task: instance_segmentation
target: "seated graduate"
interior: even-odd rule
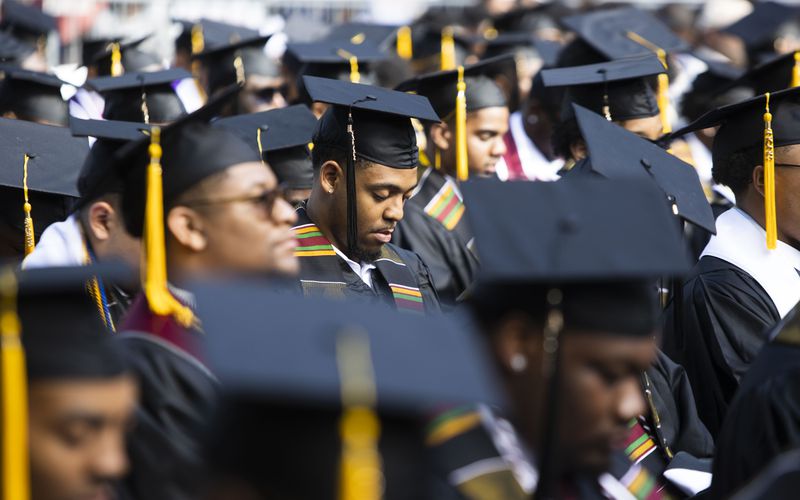
[[[405,207],[404,220],[399,223],[391,240],[398,246],[416,252],[431,269],[438,295],[443,303],[452,306],[458,297],[473,281],[478,265],[473,246],[474,239],[464,217],[465,207],[457,182],[466,180],[468,176],[494,176],[496,165],[506,151],[503,136],[507,132],[509,111],[505,94],[493,79],[510,67],[513,72],[514,60],[511,56],[499,56],[464,68],[422,75],[400,85],[398,90],[411,91],[428,98],[442,121],[424,125],[428,148],[425,157],[434,159],[421,177],[413,195]]]
[[[448,418],[430,429],[429,444],[435,446],[451,482],[470,498],[527,498],[533,491],[538,495],[621,498],[632,493],[641,498],[656,493],[656,480],[641,465],[633,465],[618,448],[626,443],[639,416],[646,414],[647,407],[640,383],[642,374],[657,357],[655,341],[659,313],[655,283],[658,276],[681,273],[689,267],[680,234],[653,185],[642,181],[606,182],[577,178],[571,182],[543,183],[496,183],[489,181],[467,183],[464,188],[466,198],[474,207],[468,216],[479,240],[482,271],[468,301],[486,336],[512,402],[512,413],[504,415],[484,406],[454,432],[444,431]],[[513,212],[526,220],[530,230],[518,232],[519,221],[497,216]],[[629,230],[638,236],[632,245]]]
[[[273,172],[263,164],[252,148],[229,131],[213,128],[206,122],[237,93],[236,86],[205,107],[162,129],[151,127],[150,136],[127,146],[115,164],[127,174],[122,200],[125,226],[133,236],[142,238],[145,261],[143,293],[138,296],[117,331],[143,387],[138,413],[140,422],[130,445],[132,470],[125,482],[125,493],[135,498],[162,499],[197,498],[203,463],[199,451],[199,432],[207,419],[216,394],[217,380],[204,364],[202,350],[205,337],[196,318],[191,294],[179,287],[189,279],[221,274],[291,275],[297,271],[294,236],[290,228],[296,218],[291,206],[283,199]]]
[[[68,217],[78,196],[77,182],[81,168],[89,151],[88,144],[84,139],[73,138],[68,128],[39,124],[26,121],[0,118],[0,134],[4,139],[0,147],[0,216],[0,260],[20,260],[33,251],[44,230],[53,223],[62,221]]]
[[[120,273],[88,267],[25,271],[15,274],[8,267],[0,270],[0,313],[3,319],[1,327],[0,361],[3,365],[0,388],[3,399],[1,419],[4,423],[0,438],[3,449],[4,466],[0,479],[3,498],[29,498],[33,500],[54,500],[68,498],[112,498],[114,485],[129,471],[125,443],[133,424],[137,393],[137,384],[121,349],[96,313],[92,298],[87,294],[86,283],[101,275],[120,280]]]
[[[61,93],[61,87],[68,84],[52,74],[11,67],[0,67],[3,75],[0,85],[0,113],[4,117],[63,127],[68,125],[68,106]]]
[[[297,225],[294,229],[298,240],[297,255],[300,261],[300,281],[304,293],[365,301],[380,301],[410,312],[439,312],[439,302],[428,268],[419,256],[390,243],[394,231],[404,214],[404,205],[417,185],[418,149],[411,117],[427,121],[439,121],[427,98],[371,86],[315,77],[304,77],[305,86],[312,99],[332,104],[320,120],[313,139],[314,184],[308,202],[297,209]]]
[[[449,485],[439,479],[425,443],[425,415],[441,405],[482,403],[502,407],[502,392],[496,384],[490,360],[474,330],[466,321],[408,315],[379,305],[345,303],[276,293],[273,286],[235,282],[195,287],[196,295],[209,336],[209,364],[220,379],[222,396],[206,451],[211,463],[209,499],[245,498],[263,500],[278,498],[321,500],[340,498],[387,500],[459,498]],[[269,315],[269,332],[263,330],[263,312]]]
[[[713,146],[713,175],[716,182],[730,187],[736,195],[736,206],[719,216],[716,221],[717,233],[706,246],[697,265],[684,283],[681,297],[676,299],[667,313],[663,349],[672,359],[684,366],[694,389],[700,415],[713,436],[717,434],[740,380],[767,338],[766,333],[791,310],[800,298],[800,240],[797,206],[799,172],[795,165],[800,164],[800,121],[797,116],[799,91],[795,88],[760,96],[710,112],[677,133],[689,132],[719,125]]]

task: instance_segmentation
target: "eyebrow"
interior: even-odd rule
[[[376,190],[385,189],[393,193],[404,193],[412,190],[417,187],[418,183],[416,183],[411,187],[407,191],[401,187],[394,184],[388,183],[377,183],[375,184],[370,184],[366,187],[371,190]]]
[[[102,427],[106,423],[106,418],[101,415],[93,413],[78,411],[67,413],[67,414],[60,419],[61,423],[67,425],[79,423],[83,423],[87,424],[91,427],[96,428]]]

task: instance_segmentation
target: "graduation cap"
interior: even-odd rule
[[[549,4],[542,4],[530,7],[519,7],[494,17],[491,21],[492,29],[489,33],[494,34],[503,34],[511,32],[525,32],[532,33],[537,31],[542,28],[550,27],[554,27],[556,18],[560,17],[560,6],[555,3]]]
[[[165,215],[175,204],[183,193],[207,178],[237,164],[262,161],[257,153],[246,143],[229,131],[212,127],[208,124],[242,89],[234,84],[221,92],[200,109],[164,127],[151,127],[149,136],[129,144],[120,149],[115,159],[116,168],[125,176],[125,186],[122,197],[122,208],[124,223],[130,235],[143,238],[143,248],[146,259],[143,273],[145,297],[152,312],[160,316],[171,316],[184,327],[192,326],[196,321],[193,312],[174,298],[167,288],[164,224]]]
[[[50,223],[63,219],[67,212],[64,201],[78,196],[76,181],[82,164],[88,152],[88,146],[84,140],[73,138],[68,128],[43,125],[20,120],[0,119],[0,185],[9,189],[3,196],[3,213],[12,219],[12,226],[21,229],[24,236],[20,236],[20,241],[25,241],[25,255],[33,250],[35,240],[33,218]],[[34,197],[33,193],[52,196]],[[39,226],[39,234],[47,224]]]
[[[320,146],[345,152],[347,159],[346,171],[348,198],[348,248],[353,249],[357,239],[357,210],[355,196],[355,165],[356,157],[392,168],[409,169],[418,167],[418,150],[416,142],[416,134],[410,119],[414,118],[429,122],[438,122],[439,118],[427,98],[363,84],[357,84],[336,80],[305,76],[304,84],[312,100],[332,104],[319,121],[313,139],[316,152]]]
[[[785,24],[796,20],[800,15],[800,9],[796,6],[788,5],[784,3],[766,1],[754,2],[752,12],[735,23],[722,30],[724,32],[738,37],[744,42],[749,54],[754,55],[761,51],[774,52],[772,45],[780,30]]]
[[[55,76],[47,73],[36,72],[13,67],[0,65],[0,72],[4,74],[0,88],[0,113],[13,112],[18,119],[56,125],[66,126],[68,119],[68,107],[62,96],[61,91],[62,86],[68,84]]]
[[[381,49],[387,49],[396,38],[397,32],[400,27],[396,25],[385,25],[373,23],[357,22],[349,22],[335,25],[321,41],[329,42],[331,44],[344,41],[354,45],[368,44]]]
[[[754,67],[729,84],[728,87],[739,86],[746,86],[752,88],[755,94],[763,94],[767,92],[774,92],[794,87],[800,86],[800,51],[796,51],[774,57]]]
[[[216,47],[206,49],[193,56],[198,60],[208,69],[208,81],[209,93],[213,94],[216,90],[235,83],[243,85],[249,75],[257,75],[269,77],[278,77],[280,73],[279,65],[265,54],[264,47],[270,36],[261,36],[256,38],[243,40]]]
[[[211,49],[224,46],[238,41],[254,39],[260,36],[257,30],[203,18],[196,22],[186,21],[177,21],[182,25],[183,29],[175,42],[177,48],[181,48],[193,54],[199,53],[206,49]]]
[[[560,386],[560,345],[568,340],[570,330],[637,339],[649,339],[658,326],[660,315],[654,283],[659,276],[682,274],[690,268],[690,260],[681,232],[668,213],[662,196],[652,183],[642,180],[627,179],[611,183],[583,177],[551,183],[503,183],[493,179],[477,179],[461,185],[465,200],[470,207],[467,216],[476,239],[481,268],[470,302],[480,318],[496,320],[511,311],[524,311],[543,326],[544,362],[545,378],[548,382],[548,410],[542,429],[545,440],[541,450],[536,450],[542,467],[536,494],[550,499],[558,475],[553,457],[558,446],[557,433]]]
[[[674,214],[689,222],[702,228],[711,233],[716,233],[714,218],[711,208],[704,194],[697,172],[688,164],[654,144],[604,119],[599,115],[577,105],[573,105],[576,118],[589,151],[589,159],[592,171],[608,179],[614,180],[631,177],[652,180],[663,192],[661,198],[669,201]]]
[[[407,30],[403,29],[398,31],[400,52],[400,57],[411,60],[411,64],[417,73],[429,72],[433,69],[446,70],[454,69],[458,64],[463,64],[465,58],[469,55],[474,38],[455,31],[451,26],[437,22],[418,22]],[[410,45],[411,49],[406,48]]]
[[[36,47],[17,38],[7,33],[0,31],[0,62],[10,64],[18,65],[22,64],[25,59],[36,51]]]
[[[78,191],[80,198],[74,209],[79,210],[87,203],[106,193],[122,193],[124,186],[124,178],[115,167],[114,163],[115,155],[118,149],[128,142],[138,140],[149,133],[150,126],[145,123],[104,120],[86,120],[70,117],[70,128],[74,137],[93,137],[97,139],[92,146],[83,164],[77,182]]]
[[[191,78],[191,73],[179,68],[153,72],[135,72],[116,77],[102,77],[89,80],[86,85],[100,93],[105,98],[104,118],[111,120],[150,123],[166,123],[174,121],[187,113],[174,88],[175,82],[187,78]]]
[[[665,71],[658,59],[650,54],[640,57],[574,67],[546,69],[541,72],[543,82],[546,87],[568,87],[568,93],[564,100],[562,115],[567,118],[573,113],[569,103],[577,103],[602,115],[608,120],[620,121],[657,115],[659,111],[658,102],[648,79]]]
[[[353,498],[426,498],[427,456],[420,430],[422,418],[448,405],[484,403],[505,406],[484,348],[471,327],[461,318],[402,317],[386,308],[334,302],[276,293],[272,284],[235,281],[228,284],[204,284],[193,288],[208,340],[209,363],[223,386],[223,403],[215,428],[216,440],[209,453],[214,465],[258,485],[265,484],[277,495],[319,499],[338,498],[336,491]],[[289,335],[265,334],[255,311],[269,310],[271,332],[293,332]],[[295,461],[303,457],[303,474],[312,474],[316,480],[298,483]],[[246,466],[256,456],[262,457],[267,442],[272,453],[256,468]],[[357,494],[354,489],[354,478],[361,478],[362,489]],[[440,360],[447,355],[446,367]],[[357,453],[363,460],[353,461]]]
[[[754,148],[763,148],[764,153],[765,187],[765,228],[767,235],[767,247],[774,250],[777,240],[777,233],[775,205],[774,148],[800,144],[800,88],[797,87],[757,96],[751,99],[712,110],[673,134],[677,137],[706,128],[719,127],[715,135],[712,150],[715,180],[723,185],[733,181],[727,169],[728,162],[732,155]],[[740,186],[731,186],[734,190]]]
[[[139,46],[148,39],[150,35],[129,41],[123,41],[119,38],[102,39],[88,42],[84,42],[84,64],[88,66],[96,66],[98,76],[119,76],[126,72],[137,72],[146,71],[152,67],[161,66],[162,62],[157,55],[140,50]]]
[[[37,45],[42,44],[44,39],[52,32],[57,30],[56,18],[44,13],[41,9],[24,4],[16,0],[4,0],[2,6],[2,22],[0,22],[0,28],[14,36]]]
[[[348,40],[335,41],[328,41],[288,44],[283,59],[285,65],[298,75],[298,83],[302,83],[302,77],[306,75],[326,78],[346,80],[355,83],[373,83],[374,77],[370,65],[387,58],[386,53],[370,42],[364,42],[356,45]]]
[[[536,37],[529,33],[524,32],[522,33],[501,33],[486,41],[486,48],[483,55],[486,59],[510,53],[512,54],[516,53],[520,50],[529,50],[533,52],[535,56],[542,60],[543,67],[553,67],[557,64],[560,53],[563,47],[561,43]]]
[[[667,26],[651,14],[641,9],[630,7],[631,8],[607,9],[565,17],[561,21],[565,26],[573,31],[583,40],[609,59],[616,59],[651,54],[659,48],[667,53],[684,51],[688,48],[687,44],[670,30]]]
[[[311,189],[314,172],[308,147],[317,124],[317,119],[305,105],[296,105],[288,107],[262,112],[223,118],[214,122],[212,126],[227,129],[235,133],[252,147],[269,165],[276,174],[278,181],[290,189]]]
[[[27,389],[28,381],[44,380],[101,379],[118,376],[128,371],[125,359],[117,343],[109,336],[86,291],[86,283],[104,275],[108,267],[82,267],[41,269],[16,273],[9,267],[0,270],[0,339],[0,365],[4,366],[0,379],[0,403],[2,426],[0,440],[4,460],[3,475],[3,493],[10,498],[28,498],[30,486],[28,451],[28,414]]]

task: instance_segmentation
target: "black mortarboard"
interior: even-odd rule
[[[295,105],[288,107],[262,112],[223,118],[214,122],[213,126],[227,129],[235,133],[263,157],[276,174],[278,181],[290,189],[307,189],[312,187],[313,171],[308,147],[317,124],[317,119],[305,105]]]
[[[746,86],[753,89],[755,95],[783,90],[800,84],[800,73],[796,79],[794,75],[796,71],[800,72],[800,50],[786,54],[777,56],[761,63],[749,70],[739,78],[728,85],[728,87],[737,86]]]
[[[7,33],[0,31],[0,62],[10,64],[19,65],[30,55],[36,51],[36,47],[17,38]]]
[[[599,115],[577,105],[572,106],[584,139],[588,147],[591,170],[608,179],[615,180],[623,178],[640,178],[644,180],[652,180],[662,191],[660,198],[669,200],[674,214],[712,233],[716,233],[714,218],[711,208],[705,196],[696,170],[686,163],[651,142],[623,129],[617,125],[609,122]]]
[[[161,136],[163,175],[163,201],[165,214],[185,191],[208,177],[239,163],[260,161],[259,155],[246,143],[234,134],[228,131],[212,127],[208,124],[230,100],[236,96],[241,87],[234,85],[211,100],[205,106],[161,129]],[[148,165],[148,148],[151,140],[147,137],[123,147],[118,153],[116,164],[126,179],[123,195],[123,211],[126,227],[134,237],[142,236],[146,193],[145,171]]]
[[[631,7],[627,8],[599,10],[585,14],[579,14],[563,18],[561,22],[567,27],[575,32],[583,40],[609,59],[617,59],[654,53],[653,47],[657,47],[668,53],[682,51],[688,48],[687,44],[659,20],[649,13],[637,8]],[[630,38],[631,33],[637,35],[650,43],[652,47],[648,47]]]
[[[349,22],[336,25],[329,31],[322,41],[328,42],[332,45],[336,43],[345,41],[355,45],[368,44],[383,49],[388,49],[399,27],[395,25],[385,25],[372,23],[356,22]]]
[[[179,21],[183,27],[183,31],[176,40],[176,46],[188,51],[192,53],[192,31],[197,28],[202,36],[204,50],[224,46],[236,42],[244,40],[254,39],[260,36],[259,31],[244,27],[206,19],[201,19],[197,22],[183,21]]]
[[[389,167],[405,169],[417,168],[419,161],[416,134],[410,118],[431,122],[438,122],[439,118],[427,98],[363,84],[358,84],[329,79],[305,76],[304,84],[312,100],[332,104],[319,121],[313,137],[314,155],[318,154],[319,148],[331,148],[345,153],[347,164],[345,169],[347,182],[348,243],[349,249],[354,249],[357,236],[357,210],[355,196],[355,157]],[[352,124],[352,133],[347,132]]]
[[[57,30],[56,18],[45,13],[39,8],[27,5],[15,0],[4,0],[2,6],[2,22],[0,22],[0,28],[13,35],[27,41],[36,43],[42,37],[47,37],[50,32]]]
[[[118,283],[132,282],[130,269],[113,265],[105,265],[34,269],[20,272],[18,276],[18,312],[21,321],[22,341],[26,352],[28,377],[32,380],[49,379],[73,379],[112,378],[126,373],[127,369],[124,352],[110,334],[97,309],[95,300],[88,291],[87,284],[97,279]]]
[[[566,11],[568,8],[560,6],[557,2],[546,4],[541,4],[531,7],[525,7],[515,8],[498,16],[494,17],[491,21],[492,27],[501,34],[512,32],[524,32],[533,33],[543,28],[555,27],[555,19],[561,16],[560,10]]]
[[[561,43],[549,40],[538,38],[531,34],[526,32],[520,33],[502,33],[494,37],[487,40],[483,58],[487,59],[501,55],[515,53],[520,49],[525,49],[532,50],[535,55],[542,60],[543,67],[552,67],[557,64],[559,55],[563,47]]]
[[[191,77],[191,73],[179,68],[154,72],[130,72],[118,77],[102,77],[89,80],[86,85],[100,93],[105,98],[105,108],[102,116],[108,120],[156,123],[166,123],[174,121],[187,113],[173,86],[176,81]]]
[[[235,83],[243,83],[248,75],[257,75],[271,77],[276,77],[280,75],[279,65],[268,57],[264,51],[264,47],[270,36],[262,36],[255,38],[243,40],[207,49],[193,56],[201,61],[208,70],[208,83],[210,94],[219,89]]]
[[[80,199],[75,208],[78,209],[86,203],[106,193],[121,193],[124,186],[124,180],[114,165],[114,156],[118,149],[128,142],[139,140],[150,131],[150,126],[145,123],[102,120],[84,120],[71,117],[70,126],[73,135],[77,137],[93,137],[97,139],[91,148],[81,170],[77,183]]]
[[[276,294],[268,284],[236,283],[227,285],[208,285],[194,289],[208,340],[209,363],[223,386],[223,404],[218,413],[210,455],[215,467],[282,497],[335,499],[340,491],[349,491],[350,482],[340,482],[342,462],[349,464],[346,443],[353,443],[353,432],[364,438],[359,449],[379,453],[372,462],[368,457],[355,472],[364,474],[363,464],[376,465],[385,487],[380,496],[387,499],[428,498],[429,464],[420,430],[424,417],[451,404],[473,404],[481,402],[502,407],[504,402],[482,344],[467,323],[449,318],[402,317],[383,307],[372,308]],[[268,309],[273,334],[265,334],[253,312]],[[255,467],[250,465],[268,444],[273,456]],[[355,429],[349,425],[355,406],[365,420]],[[303,461],[303,474],[313,474],[315,481],[298,481],[298,461]],[[268,351],[260,361],[254,353]],[[366,425],[374,419],[380,430]],[[440,363],[445,354],[449,363]],[[276,333],[292,331],[289,336]]]
[[[114,67],[114,54],[117,50],[120,55],[121,72],[141,72],[153,67],[162,65],[162,60],[155,54],[143,51],[138,48],[149,36],[128,41],[120,41],[120,39],[102,39],[94,43],[90,42],[89,46],[85,47],[84,56],[89,58],[84,60],[84,64],[96,66],[98,76],[118,76]]]
[[[61,87],[67,83],[53,75],[0,65],[0,70],[4,75],[0,88],[0,113],[11,111],[21,120],[42,122],[54,125],[66,126],[68,119],[68,107],[61,94]]]
[[[562,114],[565,118],[572,115],[570,104],[574,102],[616,121],[659,115],[658,102],[649,78],[666,71],[658,58],[652,55],[574,67],[547,69],[541,72],[543,82],[546,87],[569,87],[563,102]]]
[[[754,7],[751,13],[723,30],[724,32],[741,38],[750,54],[755,54],[762,51],[773,52],[772,43],[783,25],[796,20],[800,14],[798,7],[784,3],[765,1],[754,2]]]
[[[470,112],[489,107],[507,107],[507,97],[495,81],[498,76],[505,75],[509,69],[515,72],[516,65],[513,55],[505,55],[481,61],[475,64],[464,67],[464,81],[466,85],[466,110]],[[399,85],[397,89],[403,91],[412,91],[419,95],[427,97],[436,112],[443,119],[447,119],[455,110],[456,104],[458,77],[458,70],[452,70],[421,75]]]
[[[800,488],[800,450],[794,449],[783,452],[766,465],[757,475],[746,483],[735,495],[731,496],[731,500],[786,500],[793,499]]]

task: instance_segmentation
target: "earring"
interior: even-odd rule
[[[331,188],[328,190],[329,194],[333,194],[334,190],[335,189]]]
[[[519,353],[515,353],[511,358],[510,363],[511,367],[514,372],[519,373],[523,371],[527,368],[527,358],[523,355]]]

